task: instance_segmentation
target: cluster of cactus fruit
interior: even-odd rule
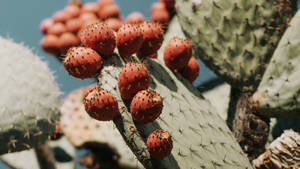
[[[178,160],[188,156],[187,150],[196,156],[189,157],[198,159],[191,164],[171,162],[158,163],[158,166],[167,168],[194,167],[200,163],[201,167],[250,166],[241,156],[237,157],[240,161],[234,161],[235,152],[226,161],[227,153],[221,152],[217,159],[202,157],[192,146],[201,146],[206,153],[212,153],[211,150],[206,151],[206,146],[212,148],[224,148],[225,152],[229,150],[240,152],[229,137],[231,134],[219,119],[202,100],[201,96],[186,84],[182,85],[173,80],[175,76],[171,75],[169,87],[165,81],[155,77],[155,83],[151,76],[157,73],[153,69],[166,70],[155,65],[151,60],[157,58],[162,54],[165,66],[172,72],[181,74],[188,81],[193,82],[199,74],[199,67],[196,57],[200,57],[209,68],[231,85],[231,99],[228,112],[228,117],[234,117],[228,123],[240,145],[251,161],[264,151],[269,129],[268,117],[299,117],[299,87],[295,87],[299,82],[294,78],[298,70],[290,61],[282,66],[277,63],[283,63],[285,59],[294,59],[297,63],[296,53],[289,51],[298,41],[292,35],[298,24],[297,15],[291,20],[295,13],[296,5],[295,0],[276,0],[270,1],[256,0],[252,2],[245,0],[224,1],[196,0],[176,0],[176,15],[172,20],[177,23],[177,17],[186,38],[172,37],[172,30],[168,36],[168,43],[164,37],[164,31],[167,27],[175,13],[175,0],[161,0],[153,4],[151,11],[151,21],[145,21],[142,15],[136,12],[128,16],[126,21],[122,22],[120,13],[115,3],[111,0],[100,0],[96,3],[76,4],[80,12],[76,17],[86,14],[95,15],[99,19],[88,19],[85,25],[75,30],[77,43],[55,49],[56,53],[64,56],[63,63],[70,75],[81,79],[94,77],[98,76],[101,86],[89,88],[85,92],[83,100],[87,113],[92,117],[101,121],[113,120],[127,143],[146,168],[150,168],[149,159],[143,152],[143,143],[139,134],[133,134],[136,130],[135,125],[147,131],[140,133],[148,135],[147,144],[148,151],[153,158],[162,159],[170,154]],[[171,134],[160,129],[150,133],[151,129],[162,126],[172,129],[170,120],[165,117],[161,117],[163,109],[163,101],[169,94],[174,100],[179,100],[179,111],[187,118],[199,119],[199,123],[192,126],[185,124],[177,125],[179,133],[171,132],[176,139],[171,140]],[[178,149],[179,135],[184,133],[181,127],[188,129],[191,135],[198,139],[196,135],[211,131],[216,132],[214,136],[208,135],[206,145],[193,140],[189,148],[183,146]],[[60,22],[67,24],[67,20],[59,21],[60,11],[52,17],[54,21],[43,21],[40,29],[47,34],[41,42],[42,47],[47,51],[53,53],[53,48],[49,44],[60,44],[45,41],[47,36],[53,34],[50,28],[50,22]],[[130,117],[135,122],[133,126],[127,120],[122,108],[126,103],[130,103]],[[116,67],[115,47],[121,57],[121,62],[127,62],[120,71]],[[187,108],[181,103],[188,103],[194,106],[205,105],[198,114],[192,108]],[[114,72],[118,72],[117,84],[118,90],[114,84],[108,87],[108,81],[114,81]],[[158,89],[167,93],[159,93],[149,88],[154,84],[159,85]],[[182,97],[176,93],[179,84],[185,92]],[[168,81],[167,75],[162,72],[161,77]],[[288,93],[284,93],[289,86],[294,88]],[[215,120],[214,127],[206,118]],[[125,128],[127,123],[131,125],[128,132]],[[169,113],[170,118],[176,118],[175,114]],[[215,136],[221,133],[225,135],[219,138]],[[172,148],[176,148],[176,154],[171,152]],[[191,102],[185,95],[193,97]],[[163,52],[158,50],[164,45]],[[167,91],[161,84],[168,86]],[[204,115],[203,111],[207,111],[209,115]],[[153,123],[152,127],[148,127],[148,123]],[[161,126],[155,127],[156,121]],[[150,62],[144,65],[143,60]],[[225,142],[231,145],[228,149]],[[166,103],[170,107],[170,99]],[[106,7],[100,8],[102,3]],[[277,67],[283,70],[278,72]],[[100,13],[107,11],[106,15]],[[189,89],[193,94],[184,89]],[[122,119],[123,123],[117,121]]]
[[[68,51],[63,61],[66,70],[73,76],[79,78],[88,78],[96,76],[101,68],[103,63],[102,56],[107,58],[113,54],[115,47],[117,47],[120,54],[125,60],[135,53],[141,57],[153,56],[162,45],[163,37],[163,31],[160,24],[153,22],[145,21],[140,24],[124,24],[116,33],[104,23],[93,23],[80,30],[79,34],[81,42],[85,47],[71,47]],[[163,105],[161,96],[153,90],[149,89],[150,83],[150,74],[147,68],[143,63],[133,62],[128,62],[122,69],[119,75],[118,82],[119,89],[122,99],[128,101],[132,100],[130,108],[133,120],[138,123],[146,123],[153,122],[162,112]],[[87,112],[90,116],[98,120],[103,121],[113,120],[118,112],[118,101],[110,92],[96,86],[90,89],[85,93],[83,101]],[[165,55],[164,59],[168,67],[174,71],[181,70],[187,65],[192,55],[192,49],[189,41],[181,38],[174,38],[169,43],[165,49]],[[147,143],[149,151],[152,157],[157,158],[162,158],[170,154],[172,147],[171,135],[167,132],[162,130],[156,130],[148,139]]]
[[[100,20],[106,23],[108,27],[116,31],[125,23],[136,24],[141,23],[145,20],[142,14],[138,12],[134,12],[129,15],[124,22],[120,13],[119,8],[116,3],[112,0],[99,0],[98,2],[94,2],[82,3],[76,1],[74,2],[70,2],[65,8],[54,13],[51,18],[47,18],[42,21],[40,25],[40,29],[45,35],[40,43],[44,50],[49,53],[56,55],[58,55],[66,52],[71,46],[75,46],[80,44],[79,36],[79,30],[93,23],[99,22]],[[151,9],[151,20],[160,23],[166,26],[174,13],[174,9],[175,1],[162,1],[155,3]]]

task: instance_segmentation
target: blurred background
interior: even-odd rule
[[[54,12],[63,8],[68,2],[68,0],[31,0],[27,1],[13,0],[1,0],[0,11],[0,36],[8,37],[19,43],[23,43],[24,45],[29,47],[47,63],[54,74],[61,90],[63,93],[62,98],[75,89],[95,82],[93,79],[79,80],[72,77],[67,73],[62,65],[54,56],[50,55],[43,51],[39,44],[42,38],[42,34],[39,29],[40,22],[45,18],[51,17]],[[132,12],[137,11],[141,12],[145,18],[149,19],[151,4],[158,0],[115,0],[120,8],[123,18]],[[205,82],[206,82],[217,77],[211,72],[200,61],[200,75],[194,83],[195,86],[199,86]],[[78,157],[86,153],[82,150],[78,150]],[[10,168],[1,163],[0,164],[0,168],[5,169]],[[81,166],[77,165],[76,168],[84,168]],[[82,2],[90,2],[85,0]]]

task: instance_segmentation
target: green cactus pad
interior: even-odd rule
[[[28,49],[7,39],[0,37],[0,65],[1,69],[0,90],[1,95],[0,100],[0,154],[25,150],[37,145],[42,142],[46,141],[53,131],[55,127],[55,123],[58,118],[59,114],[60,99],[59,98],[59,90],[53,76],[44,62],[43,62]]]
[[[120,114],[114,120],[114,122],[121,133],[126,142],[138,158],[147,169],[153,168],[157,169],[166,168],[164,169],[195,168],[229,168],[233,169],[248,168],[252,168],[248,160],[245,156],[223,119],[218,114],[208,101],[204,99],[200,93],[186,80],[179,75],[172,73],[169,69],[164,66],[163,62],[159,60],[145,59],[144,61],[151,75],[151,88],[158,92],[163,98],[163,111],[159,118],[154,122],[145,125],[135,124],[132,120],[128,107],[128,103],[124,103],[121,99],[118,89],[118,75],[121,70],[123,63],[119,56],[115,55],[107,61],[99,76],[99,82],[101,87],[111,92],[118,98]],[[160,161],[151,159],[147,150],[145,142],[149,134],[153,131],[160,128],[171,133],[173,142],[173,149],[171,155]],[[170,37],[177,36],[176,31],[172,31],[172,22],[165,39],[170,39]],[[163,54],[163,48],[159,52],[159,58]]]
[[[274,54],[259,86],[257,91],[254,95],[254,100],[258,102],[258,106],[259,112],[267,116],[274,117],[300,117],[300,77],[299,79],[300,71],[300,47],[300,33],[299,29],[300,25],[300,12],[297,13],[291,22],[289,27],[282,38]]]
[[[232,0],[228,1],[222,0],[176,0],[176,8],[180,23],[187,38],[192,41],[197,56],[199,56],[206,65],[230,84],[237,88],[250,87],[250,90],[255,90],[261,80],[264,71],[279,41],[291,18],[294,14],[296,10],[296,0]]]

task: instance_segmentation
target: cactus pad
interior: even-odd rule
[[[20,151],[30,148],[37,145],[41,142],[47,140],[49,135],[51,135],[55,127],[55,123],[58,118],[60,101],[59,96],[59,90],[56,84],[53,76],[50,72],[46,64],[43,62],[28,49],[7,39],[0,37],[0,64],[1,70],[0,91],[1,95],[0,100],[0,114],[1,118],[0,123],[0,154],[11,152]]]
[[[259,86],[257,92],[254,96],[254,100],[258,102],[258,108],[261,113],[267,116],[274,117],[300,117],[300,81],[299,77],[300,71],[300,47],[299,49],[300,41],[300,34],[299,30],[300,22],[300,11],[295,16],[291,22],[290,26],[285,33],[280,42],[274,54]]]
[[[195,51],[205,64],[230,84],[240,88],[246,87],[250,87],[251,91],[255,89],[261,80],[264,71],[279,41],[291,18],[294,14],[296,10],[296,0],[272,0],[268,1],[262,0],[234,0],[230,1],[222,0],[177,0],[176,3],[178,17],[184,32],[188,39],[192,41]]]

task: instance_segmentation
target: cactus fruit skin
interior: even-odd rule
[[[169,10],[173,10],[175,7],[175,0],[160,0],[158,1],[164,3]]]
[[[296,0],[275,0],[269,1],[259,0],[247,1],[249,0],[218,1],[204,0],[200,1],[186,0],[176,0],[176,11],[181,25],[186,36],[194,44],[195,55],[199,56],[208,67],[230,84],[240,89],[247,87],[254,91],[257,87],[279,41],[281,37],[288,25],[290,20],[294,15],[296,11]]]
[[[123,100],[129,100],[133,98],[137,92],[146,89],[150,86],[150,77],[149,72],[146,66],[143,64],[135,62],[128,62],[122,69],[122,70],[119,75],[118,80],[118,86]]]
[[[44,36],[40,43],[41,47],[46,51],[52,54],[57,55],[59,53],[59,49],[60,41],[58,37],[59,36],[49,34]]]
[[[195,81],[199,74],[200,68],[198,63],[195,57],[193,56],[192,56],[189,61],[188,64],[181,69],[178,70],[178,74],[179,72],[183,77],[187,79],[191,82]]]
[[[54,23],[54,22],[52,18],[47,18],[43,20],[40,24],[40,30],[44,33],[46,33],[50,26],[51,27]]]
[[[157,22],[165,26],[167,26],[168,23],[170,19],[170,15],[168,11],[166,9],[164,10],[153,12],[151,14],[151,20],[155,22]]]
[[[54,131],[59,115],[60,98],[59,97],[60,92],[52,74],[45,63],[43,62],[27,48],[10,40],[0,37],[0,68],[6,71],[1,72],[0,88],[1,86],[0,92],[2,97],[0,97],[0,116],[1,114],[0,126],[1,130],[0,135],[0,154],[25,150],[33,147],[46,141]]]
[[[139,24],[143,23],[144,19],[145,20],[143,15],[139,12],[134,12],[130,14],[129,14],[126,19],[126,23],[135,24]]]
[[[56,35],[59,36],[64,33],[67,32],[67,28],[66,28],[65,24],[64,24],[60,22],[56,23],[53,24],[53,25],[49,27],[47,33],[50,34]]]
[[[66,23],[66,27],[69,33],[70,32],[75,33],[79,31],[83,22],[82,21],[80,18],[75,18],[68,20]]]
[[[138,51],[140,48],[143,42],[143,35],[141,30],[139,26],[135,24],[124,24],[118,31],[116,37],[116,42],[118,50],[119,53],[121,57],[127,58]]]
[[[98,5],[100,9],[98,10],[102,10],[102,8],[104,8],[106,6],[113,4],[115,4],[114,0],[98,0]]]
[[[173,147],[173,142],[171,136],[172,135],[168,132],[160,129],[158,130],[156,130],[149,135],[147,141],[147,148],[152,158],[161,159],[165,158],[166,156],[170,155],[171,152]]]
[[[81,11],[78,5],[72,4],[67,5],[64,9],[64,11],[68,12],[71,16],[73,18],[75,18],[79,16]]]
[[[139,56],[147,56],[152,55],[152,54],[157,52],[157,50],[161,47],[164,37],[163,31],[161,25],[157,23],[146,21],[145,21],[141,24],[141,28],[143,33],[143,43],[140,49],[137,54]]]
[[[77,78],[81,78],[81,79],[93,77],[96,75],[101,68],[103,63],[102,58],[97,52],[90,48],[82,47],[73,47],[69,49],[63,62],[65,69],[67,70],[69,74]]]
[[[61,10],[56,12],[55,12],[53,16],[52,17],[54,22],[60,22],[64,23],[68,20],[72,18],[71,14],[63,10]]]
[[[87,47],[89,47],[95,50],[104,56],[108,56],[112,55],[114,50],[116,46],[116,38],[113,30],[103,23],[95,23],[90,25],[89,25],[84,28],[80,31],[80,38],[82,43]]]
[[[103,10],[99,10],[98,13],[97,13],[100,18],[104,20],[110,18],[120,18],[120,14],[121,16],[119,8],[116,4],[110,4],[108,5],[103,8],[101,9]]]
[[[80,40],[77,36],[72,33],[68,32],[64,33],[59,37],[59,47],[62,54],[63,52],[63,54],[67,52],[70,47],[75,46],[80,44]]]
[[[203,168],[229,168],[234,169],[247,168],[252,168],[248,160],[244,155],[241,149],[224,121],[216,112],[209,102],[203,98],[197,89],[193,88],[191,84],[180,76],[177,76],[164,66],[162,59],[163,48],[159,52],[158,59],[153,59],[145,58],[144,60],[151,75],[151,88],[161,94],[164,101],[164,106],[162,114],[153,123],[149,123],[145,125],[136,125],[133,121],[124,102],[122,100],[119,91],[117,90],[118,76],[121,70],[122,62],[119,56],[114,55],[106,61],[104,66],[98,78],[101,87],[113,93],[117,98],[119,102],[119,110],[120,114],[113,120],[116,126],[133,152],[142,164],[147,168],[153,168],[157,169],[164,168],[170,169],[187,168],[199,168],[199,166]],[[146,146],[147,136],[156,129],[163,129],[171,133],[173,142],[173,149],[170,155],[162,160],[152,160]],[[173,30],[173,21],[172,21],[166,35],[165,39],[176,36],[178,32]],[[167,44],[166,40],[163,46]],[[191,139],[182,139],[187,137]]]
[[[143,90],[138,92],[134,97],[132,101],[130,106],[130,110],[132,117],[135,122],[144,124],[147,123],[152,122],[161,114],[163,107],[163,100],[161,96],[156,92],[153,90],[149,89],[147,90]]]
[[[113,118],[117,115],[118,111],[118,103],[116,98],[109,92],[96,86],[88,91],[84,97],[83,101],[85,106],[85,109],[90,116],[95,119],[101,121],[106,121],[113,120]]]
[[[164,61],[167,67],[174,71],[176,69],[181,69],[188,64],[189,61],[192,56],[192,48],[191,44],[188,40],[176,37],[173,37],[166,46],[164,50]]]
[[[107,26],[117,32],[122,25],[123,25],[123,21],[121,19],[117,18],[109,18],[105,20],[105,24],[107,24]]]
[[[94,13],[96,14],[99,10],[99,5],[97,3],[91,2],[86,2],[88,3],[84,3],[81,9],[81,13]]]
[[[286,31],[281,40],[274,54],[259,86],[256,93],[254,94],[253,99],[258,104],[257,110],[262,114],[269,117],[300,117],[300,103],[299,105],[300,97],[299,91],[300,89],[300,81],[298,77],[300,72],[300,68],[299,65],[300,61],[299,48],[300,43],[298,39],[300,38],[300,34],[298,30],[300,23],[299,16],[300,18],[300,13],[298,12],[292,20],[289,27]]]

